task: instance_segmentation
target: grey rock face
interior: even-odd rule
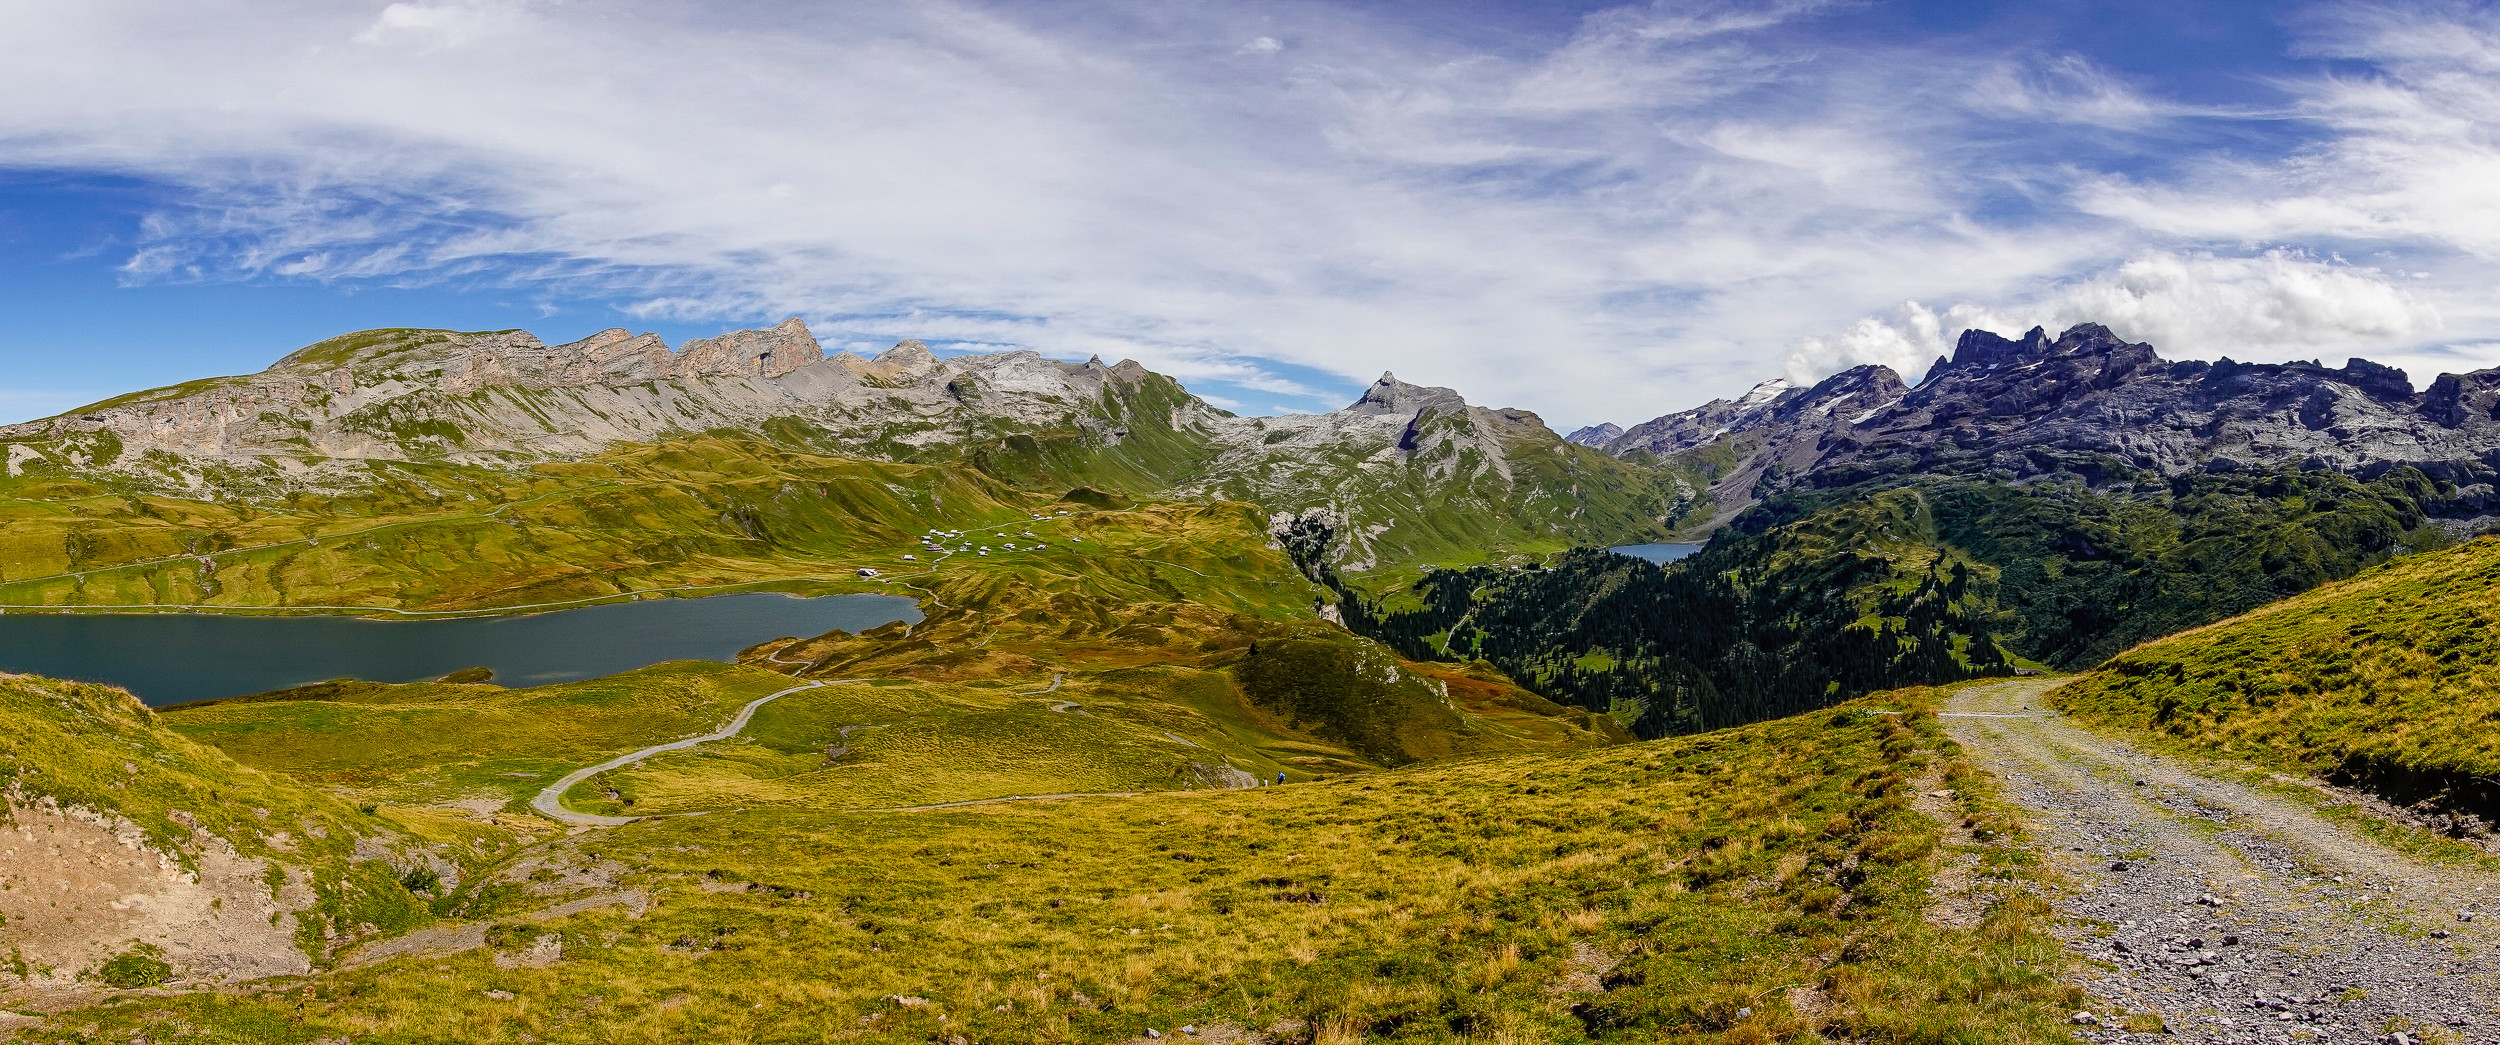
[[[1595,426],[1583,427],[1566,436],[1565,441],[1573,444],[1595,448],[1601,448],[1624,434],[1624,429],[1610,422]]]
[[[74,468],[112,468],[174,482],[217,468],[275,468],[311,483],[343,466],[374,460],[434,460],[483,465],[591,454],[614,442],[725,428],[752,429],[769,419],[796,417],[820,428],[834,445],[926,446],[1005,428],[1063,427],[1111,432],[1153,377],[1135,363],[1075,365],[1020,351],[939,361],[919,341],[905,341],[872,360],[845,353],[828,357],[800,319],[693,341],[674,353],[656,336],[611,329],[570,344],[546,345],[524,332],[370,331],[325,341],[292,354],[260,374],[203,381],[124,396],[49,419],[0,428],[11,471],[35,459]],[[1215,414],[1174,387],[1172,425],[1184,427],[1214,419]]]
[[[1465,408],[1467,404],[1455,391],[1445,388],[1413,385],[1398,380],[1393,373],[1384,372],[1380,379],[1370,386],[1356,402],[1342,409],[1350,413],[1380,415],[1397,414],[1412,415],[1425,411],[1442,411]]]
[[[2367,477],[2406,465],[2460,486],[2459,510],[2487,511],[2500,470],[2500,369],[2442,377],[2417,396],[2402,371],[2357,358],[2334,370],[2313,362],[2258,364],[2163,360],[2150,345],[2126,342],[2098,324],[2082,324],[2052,339],[2037,327],[2015,340],[1971,329],[1915,390],[1879,367],[1859,367],[1807,390],[1757,391],[1740,401],[1721,401],[1638,425],[1602,447],[1619,455],[1642,449],[1666,457],[1735,439],[1737,465],[1714,477],[1710,494],[1726,513],[1790,485],[1835,485],[1909,473],[1993,474],[2016,478],[2063,473],[2093,481],[2132,474],[2174,475],[2211,470],[2295,468],[2330,469]]]

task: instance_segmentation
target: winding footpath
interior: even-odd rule
[[[2004,782],[2007,797],[2023,806],[2040,854],[2066,881],[2044,894],[2061,911],[2062,936],[2083,961],[2076,982],[2095,998],[2075,1027],[2083,1040],[2232,1043],[2320,1042],[2410,1045],[2437,1041],[2500,1042],[2500,874],[2400,853],[2310,806],[2093,732],[2047,710],[2045,695],[2063,680],[2021,680],[1963,688],[1943,714],[1949,733]]]
[[[745,728],[758,708],[781,697],[833,684],[868,681],[863,678],[815,681],[785,689],[747,703],[724,727],[713,733],[652,746],[571,773],[541,791],[532,801],[532,809],[562,823],[584,826],[613,827],[633,822],[638,817],[617,817],[575,812],[564,807],[562,797],[574,786],[596,775],[632,764],[654,755],[689,748],[735,736]]]

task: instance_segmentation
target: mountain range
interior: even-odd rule
[[[313,344],[254,375],[208,379],[120,396],[51,418],[0,428],[7,473],[63,470],[131,489],[182,497],[248,498],[356,490],[399,474],[391,465],[412,462],[494,468],[585,458],[615,444],[726,430],[816,452],[896,462],[967,460],[1003,482],[1034,487],[1094,486],[1134,496],[1229,497],[1289,515],[1317,510],[1341,521],[1340,564],[1350,572],[1498,549],[1546,549],[1664,533],[1694,492],[1674,478],[1562,442],[1532,412],[1472,406],[1451,389],[1411,385],[1386,374],[1344,410],[1249,419],[1216,408],[1135,362],[1066,364],[1028,351],[939,357],[913,339],[871,358],[826,351],[795,317],[774,327],[690,341],[673,352],[658,336],[610,329],[578,341],[551,346],[523,331],[368,330]]]
[[[344,680],[153,710],[105,686],[0,673],[0,951],[0,1032],[46,1040],[613,1041],[617,1040],[1118,1041],[1594,1040],[2063,1040],[2089,1007],[2030,874],[2073,851],[2028,839],[2018,789],[1999,786],[2003,730],[2073,727],[2030,712],[2059,679],[2017,679],[1948,693],[1922,685],[2104,665],[2060,705],[2092,719],[2411,796],[2463,831],[2492,807],[2474,665],[2487,661],[2494,541],[2448,547],[2487,510],[2500,439],[2490,372],[2440,378],[2421,394],[2388,367],[2169,362],[2094,325],[2012,339],[1974,330],[1914,388],[1877,366],[1561,439],[1538,418],[1384,374],[1340,411],[1237,418],[1134,362],[1066,364],[1026,352],[941,358],[913,340],[871,358],[827,351],[796,321],[670,346],[620,329],[553,346],[520,332],[366,331],[308,346],[258,374],[185,383],[0,430],[0,595],[9,611],[515,612],[722,592],[907,592],[924,615],[861,632],[759,638],[728,664],[681,660],[580,682],[507,688],[479,669],[402,685]],[[1710,542],[1672,567],[1587,546],[1675,533]],[[2173,913],[2185,879],[2163,879],[2141,908]]]
[[[2326,470],[2368,479],[2408,466],[2454,488],[2441,504],[2442,514],[2478,518],[2500,502],[2500,369],[2442,375],[2417,394],[2403,371],[2358,358],[2335,370],[2311,361],[2269,364],[2164,360],[2149,344],[2127,342],[2102,325],[2082,323],[2053,338],[2039,327],[2014,340],[1983,330],[1964,331],[1952,356],[1939,358],[1915,388],[1879,364],[1858,366],[1805,388],[1770,380],[1737,399],[1724,399],[1620,429],[1610,425],[1574,431],[1569,440],[1623,457],[1667,462],[1706,482],[1711,510],[1696,517],[1696,528],[1709,529],[1775,493],[1908,477],[1950,475],[2024,480],[2053,475],[2077,476],[2091,485],[2201,473]]]

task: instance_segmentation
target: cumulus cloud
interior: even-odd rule
[[[1782,366],[1803,379],[1861,360],[1915,370],[1966,323],[2095,318],[2177,354],[2365,349],[2500,334],[2500,319],[2466,303],[2500,280],[2499,69],[2490,16],[2431,7],[2321,19],[2309,47],[2374,72],[2285,84],[2300,147],[2270,158],[2215,148],[2156,170],[2134,162],[2153,140],[2175,149],[2182,121],[2239,118],[2175,103],[2073,55],[1963,55],[1906,45],[1833,48],[1796,29],[1835,9],[1802,0],[1662,0],[1600,10],[1549,43],[1489,46],[1347,4],[1079,3],[1050,15],[965,0],[791,6],[428,0],[343,5],[313,0],[19,0],[0,57],[0,165],[116,172],[178,189],[124,261],[131,280],[485,281],[610,302],[638,318],[748,322],[802,314],[833,343],[879,346],[902,336],[1137,359],[1188,379],[1295,398],[1389,370],[1572,424],[1642,418],[1742,388]]]
[[[1787,362],[1784,376],[1801,385],[1810,384],[1829,374],[1856,366],[1871,364],[1886,366],[1904,375],[1918,375],[1950,340],[1943,327],[1944,317],[1912,300],[1903,304],[1891,317],[1863,317],[1838,335],[1801,337]]]
[[[1872,363],[1890,366],[1916,381],[1936,357],[1949,354],[1962,329],[1981,328],[2013,336],[2036,325],[2057,333],[2077,323],[2099,322],[2127,339],[2150,342],[2168,358],[2278,359],[2306,353],[2369,352],[2414,345],[2441,329],[2440,312],[2380,271],[2278,249],[2248,258],[2150,251],[2097,276],[2062,284],[2033,300],[1991,306],[1964,302],[1938,313],[1913,300],[1889,316],[1862,318],[1838,336],[1800,338],[1787,363],[1790,378],[1805,382],[1849,366]]]

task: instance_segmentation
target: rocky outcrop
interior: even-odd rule
[[[114,471],[162,485],[199,487],[236,470],[273,474],[298,487],[349,477],[364,462],[406,460],[499,464],[589,455],[613,443],[719,429],[755,430],[777,418],[805,422],[826,449],[879,450],[880,457],[1017,430],[1063,428],[1115,436],[1132,402],[1159,382],[1161,423],[1187,428],[1217,414],[1134,363],[1075,365],[1022,351],[939,360],[919,341],[905,341],[872,360],[845,353],[828,356],[800,319],[693,341],[674,353],[656,336],[611,328],[576,342],[548,346],[525,332],[367,331],[308,346],[258,374],[204,381],[128,395],[45,420],[0,428],[11,473],[35,467]]]
[[[1447,552],[1464,553],[1473,538],[1498,534],[1534,534],[1538,539],[1580,542],[1619,540],[1638,532],[1664,533],[1690,499],[1691,489],[1677,487],[1673,478],[1609,460],[1602,454],[1565,443],[1531,411],[1474,406],[1452,389],[1408,384],[1385,372],[1354,402],[1333,413],[1226,419],[1210,426],[1220,447],[1200,478],[1179,493],[1246,500],[1287,512],[1319,511],[1338,521],[1330,554],[1337,567],[1351,572]]]
[[[1716,402],[1636,426],[1601,447],[1618,455],[1642,451],[1711,469],[1710,493],[1721,519],[1777,489],[1801,484],[1830,486],[1908,474],[2077,475],[2089,481],[2231,469],[2331,469],[2366,477],[2408,465],[2461,488],[2455,510],[2488,511],[2500,469],[2500,370],[2443,376],[2418,396],[2402,371],[2356,358],[2337,370],[2312,362],[2265,364],[2163,360],[2151,345],[2125,342],[2103,326],[2083,323],[2053,338],[2038,327],[2012,340],[1987,331],[1967,330],[1916,389],[1904,389],[1888,369],[1862,366],[1803,391],[1763,385],[1741,400]]]
[[[226,840],[195,829],[190,853],[180,853],[155,845],[134,823],[114,814],[63,804],[48,796],[31,799],[15,788],[0,793],[8,859],[0,864],[0,916],[8,931],[1,936],[21,964],[16,970],[0,970],[0,994],[74,992],[115,975],[108,964],[118,957],[151,987],[156,976],[193,983],[227,983],[312,972],[311,960],[297,944],[297,915],[317,900],[308,873],[237,852]]]

